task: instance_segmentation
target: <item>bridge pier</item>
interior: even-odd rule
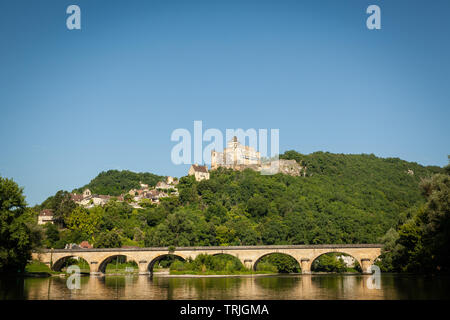
[[[139,274],[142,275],[146,275],[150,274],[149,267],[149,262],[146,260],[139,260],[141,261],[137,261],[139,270]]]
[[[102,274],[104,273],[99,270],[100,264],[99,265],[98,261],[88,261],[90,268],[90,275],[104,275]]]
[[[309,258],[301,258],[300,261],[300,265],[302,274],[310,274],[311,272],[311,263]]]
[[[371,267],[373,263],[371,259],[367,258],[363,258],[362,257],[360,265],[361,264],[362,273],[365,274],[372,274]]]
[[[246,268],[250,270],[253,270],[254,266],[253,260],[251,259],[243,259],[245,260],[241,261]]]

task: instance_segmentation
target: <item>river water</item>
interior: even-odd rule
[[[240,276],[236,277],[175,277],[134,275],[110,276],[81,276],[79,289],[69,289],[67,285],[68,278],[60,277],[36,278],[10,277],[0,277],[0,300],[19,299],[41,300],[80,299],[143,299],[150,300],[185,299],[268,299],[280,300],[315,299],[355,299],[450,299],[450,277],[442,277],[390,274],[382,274],[378,282],[371,282],[370,275],[353,274],[349,275],[325,274],[307,275]]]

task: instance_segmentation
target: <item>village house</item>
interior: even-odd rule
[[[142,190],[148,190],[149,188],[148,184],[144,184],[141,182],[140,181],[140,186]]]
[[[189,176],[194,175],[196,181],[207,180],[209,180],[210,176],[207,166],[201,166],[197,164],[194,164],[193,166],[192,164],[188,172],[188,174]]]
[[[170,176],[168,176],[167,179],[167,183],[176,186],[174,185],[178,185],[179,181],[178,179]]]
[[[85,189],[82,194],[71,194],[71,199],[77,204],[82,206],[86,208],[91,208],[95,206],[102,206],[106,204],[112,197],[108,195],[92,195],[92,193],[89,189]]]
[[[127,193],[132,196],[133,202],[129,204],[135,208],[140,208],[139,202],[145,199],[151,200],[152,203],[159,204],[160,198],[169,197],[169,195],[178,196],[178,191],[176,187],[178,183],[178,179],[169,176],[165,181],[159,181],[154,188],[150,189],[147,184],[140,183],[141,189],[132,189]]]
[[[156,184],[156,189],[163,189],[167,190],[170,189],[174,189],[176,188],[172,185],[162,181],[161,181]]]
[[[41,225],[48,223],[52,223],[53,225],[53,211],[50,209],[45,209],[41,211],[38,217],[38,224]]]
[[[132,202],[128,204],[137,209],[143,208],[138,203],[143,199],[148,199],[157,204],[160,198],[169,197],[169,195],[178,196],[178,190],[176,186],[178,183],[178,178],[168,177],[166,182],[162,181],[158,182],[156,186],[150,189],[148,184],[145,184],[139,181],[140,189],[130,189],[127,194],[131,196]],[[122,193],[120,196],[115,197],[108,195],[101,195],[93,194],[87,187],[81,194],[72,193],[71,198],[75,203],[84,207],[85,208],[91,208],[95,206],[103,206],[112,199],[115,199],[120,202],[125,201],[125,197]]]

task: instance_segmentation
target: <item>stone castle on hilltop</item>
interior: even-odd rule
[[[248,168],[268,174],[274,174],[279,172],[293,176],[306,176],[306,167],[300,165],[294,160],[288,160],[282,159],[262,161],[260,154],[253,147],[242,145],[235,136],[227,143],[227,147],[221,153],[214,150],[211,153],[211,171],[222,167],[237,170],[243,170]]]
[[[235,170],[239,170],[247,168],[254,168],[256,169],[261,166],[260,152],[257,152],[253,147],[245,146],[238,142],[236,135],[235,137],[227,143],[227,148],[224,149],[223,152],[218,152],[213,150],[211,154],[211,168],[212,170],[216,169],[220,167],[230,168]]]

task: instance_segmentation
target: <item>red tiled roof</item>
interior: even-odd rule
[[[39,215],[40,216],[53,216],[53,211],[50,209],[45,209],[41,211]]]
[[[196,165],[192,165],[192,166],[194,170],[194,171],[208,173],[208,168],[205,166]]]
[[[79,246],[82,248],[92,248],[92,244],[91,246],[88,241],[82,241]]]
[[[83,195],[81,194],[71,194],[71,200],[74,201],[81,201],[83,199]]]

